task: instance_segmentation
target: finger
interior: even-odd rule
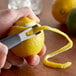
[[[39,56],[43,56],[46,52],[46,46],[44,45],[40,52],[38,54]]]
[[[37,21],[38,23],[40,21],[38,17],[35,15],[31,9],[32,8],[24,7],[26,8],[14,9],[8,9],[1,11],[0,12],[0,25],[2,25],[2,27],[0,29],[0,36],[4,36],[8,31],[9,29],[16,21],[22,17],[27,16]]]
[[[40,22],[39,18],[35,15],[31,8],[27,7],[22,8],[18,9],[17,8],[18,15],[17,13],[18,17],[17,19],[21,18],[19,17],[25,17],[23,16],[27,17],[26,16],[30,17],[30,18],[35,20],[39,23]]]
[[[0,37],[6,35],[6,33],[7,33],[9,29],[13,24],[16,20],[17,14],[15,10],[11,10],[7,9],[0,12],[0,26],[1,24],[0,32]]]
[[[37,55],[32,55],[30,56],[29,56],[25,58],[28,64],[33,65],[38,65],[40,61],[40,57]]]
[[[4,69],[10,69],[12,67],[12,63],[11,65],[10,63],[6,61],[5,66],[4,64]]]
[[[24,63],[24,59],[19,57],[18,57],[11,52],[8,53],[7,61],[13,65],[16,66],[22,66]]]
[[[4,44],[0,43],[0,69],[3,68],[7,57],[8,49]]]

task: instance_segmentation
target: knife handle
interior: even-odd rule
[[[21,40],[18,34],[14,34],[16,35],[9,36],[1,40],[0,41],[1,42],[7,46],[9,50],[17,45],[21,43]]]

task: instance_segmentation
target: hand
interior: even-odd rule
[[[9,69],[12,65],[19,66],[21,66],[24,62],[26,60],[28,64],[32,65],[36,65],[39,64],[40,60],[40,57],[38,56],[43,56],[44,55],[46,50],[46,46],[44,44],[44,46],[40,52],[39,54],[26,57],[27,58],[22,58],[15,56],[10,50],[8,53],[8,49],[7,46],[1,43],[0,44],[0,69],[5,68],[5,69]],[[32,10],[29,8],[22,8],[18,9],[13,9],[9,10],[9,9],[4,10],[0,10],[0,37],[1,37],[5,36],[8,31],[13,24],[20,18],[26,16],[30,17],[32,19],[37,20],[35,21],[39,22],[41,21],[37,18],[39,17],[36,17]]]

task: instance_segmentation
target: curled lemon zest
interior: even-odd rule
[[[45,65],[49,67],[55,68],[59,68],[64,69],[69,67],[70,65],[71,67],[72,62],[58,63],[50,61],[48,59],[53,57],[59,54],[68,50],[72,48],[73,44],[72,40],[70,39],[68,35],[59,30],[60,29],[50,27],[48,26],[41,26],[37,27],[32,30],[28,32],[27,31],[27,35],[32,34],[38,32],[42,30],[49,30],[59,34],[65,37],[68,41],[68,43],[66,45],[59,49],[58,50],[46,55],[43,62],[44,62]]]

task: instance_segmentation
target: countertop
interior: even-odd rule
[[[63,62],[70,61],[72,62],[72,66],[66,69],[55,69],[47,67],[43,64],[43,60],[44,56],[42,57],[41,58],[40,64],[36,66],[31,66],[27,64],[20,68],[14,67],[13,66],[10,70],[6,70],[2,71],[2,74],[1,72],[0,76],[76,76],[76,58],[75,60],[76,56],[76,46],[75,48],[76,44],[76,37],[72,35],[68,32],[66,27],[65,26],[67,25],[62,25],[57,22],[53,17],[51,11],[53,2],[55,1],[53,0],[43,0],[43,7],[42,12],[39,16],[40,20],[41,20],[41,24],[43,25],[52,26],[50,27],[55,27],[66,33],[70,36],[74,43],[74,45],[72,49],[68,50],[68,51],[58,55],[58,56],[53,57],[52,60],[58,62]],[[47,51],[45,55],[48,53],[50,53],[58,49],[63,46],[67,43],[67,40],[63,37],[53,32],[49,31],[45,31],[45,43],[47,47]],[[8,7],[7,6],[8,1],[6,0],[0,0],[0,9],[4,9]]]

